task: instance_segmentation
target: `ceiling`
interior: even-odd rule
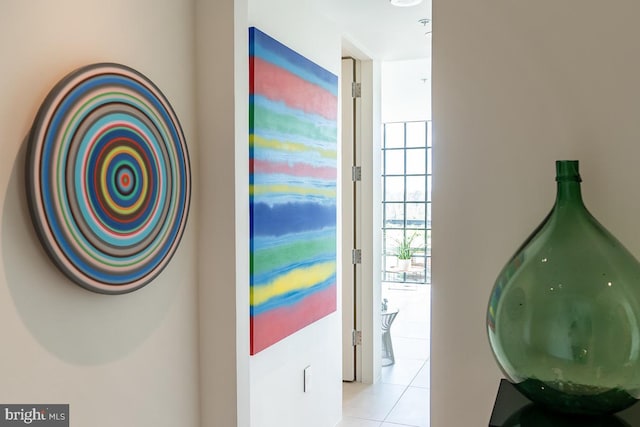
[[[389,0],[319,0],[314,1],[319,11],[326,15],[330,20],[334,21],[345,36],[345,53],[361,58],[365,57],[387,61],[431,58],[431,21],[425,25],[419,21],[424,18],[431,19],[431,0],[424,0],[420,5],[409,7],[398,7],[391,5]]]

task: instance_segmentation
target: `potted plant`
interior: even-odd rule
[[[411,259],[416,249],[412,248],[412,244],[413,240],[417,237],[417,233],[413,233],[408,238],[405,232],[402,241],[397,241],[398,245],[396,248],[397,266],[399,270],[403,271],[407,271],[411,264]]]

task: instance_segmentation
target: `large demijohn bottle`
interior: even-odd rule
[[[499,274],[490,297],[487,318],[487,327],[490,344],[497,361],[505,375],[519,390],[533,401],[559,411],[588,414],[617,412],[635,403],[640,396],[640,265],[633,255],[587,211],[582,201],[578,161],[556,161],[557,196],[552,211],[516,252]]]

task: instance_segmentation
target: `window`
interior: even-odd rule
[[[382,154],[382,208],[383,224],[382,231],[383,241],[382,280],[390,282],[430,283],[431,259],[431,195],[432,173],[432,150],[431,121],[384,123]],[[398,259],[398,248],[402,242],[410,243],[411,253],[410,260],[403,262]]]

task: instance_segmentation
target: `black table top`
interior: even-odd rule
[[[574,416],[559,414],[549,411],[534,404],[517,390],[508,380],[502,379],[500,383],[490,422],[488,427],[640,427],[640,404],[635,404],[629,408],[614,415],[608,416]]]

